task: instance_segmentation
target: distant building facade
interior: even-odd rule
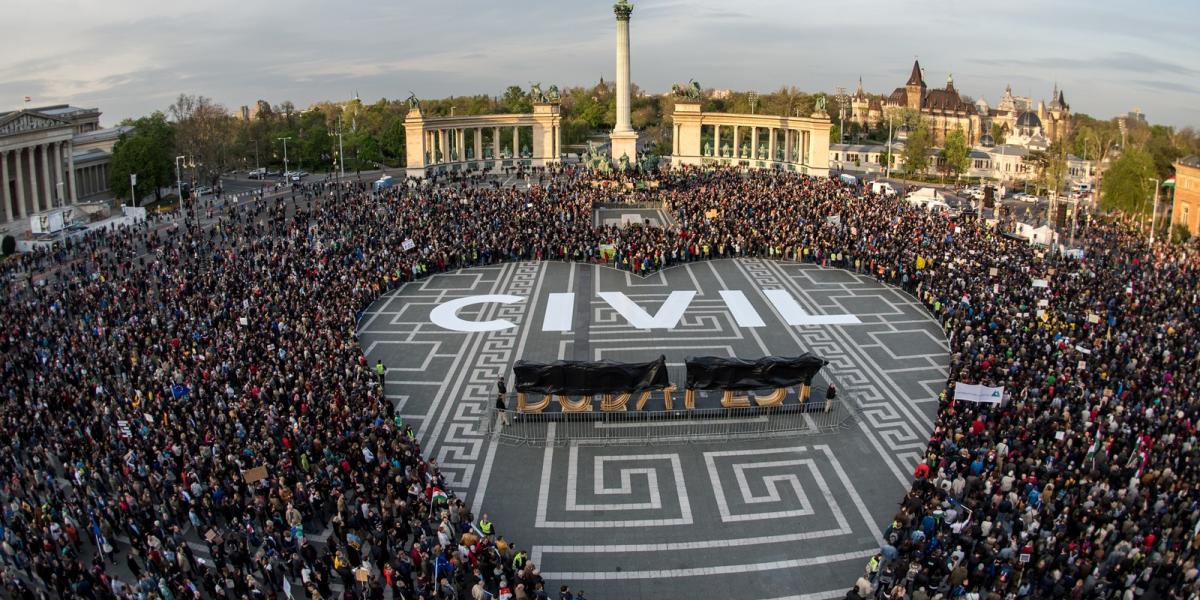
[[[1045,149],[1053,142],[1065,139],[1069,130],[1070,110],[1063,93],[1056,84],[1049,105],[1040,100],[1036,105],[1027,97],[1013,96],[1010,85],[994,108],[983,98],[971,102],[958,92],[950,75],[944,88],[929,89],[918,61],[914,61],[909,79],[885,98],[865,92],[861,79],[855,93],[850,99],[852,121],[863,127],[876,128],[890,117],[895,118],[900,111],[907,109],[919,113],[929,125],[934,145],[942,146],[948,133],[961,128],[969,145],[996,145],[991,132],[994,124],[1003,135],[1005,143],[1032,149]]]
[[[93,108],[80,108],[65,104],[0,112],[0,224],[13,222],[53,208],[108,196],[111,151],[120,135],[132,128],[125,127],[102,129],[99,124],[100,110]]]
[[[1183,225],[1193,236],[1200,235],[1200,157],[1193,155],[1180,159],[1174,164],[1175,174],[1174,204],[1172,209],[1171,220],[1172,226]]]

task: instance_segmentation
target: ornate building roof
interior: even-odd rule
[[[1052,108],[1064,111],[1069,110],[1069,105],[1065,102],[1063,94],[1061,90],[1057,90],[1057,97],[1052,100],[1051,106]]]
[[[912,71],[908,80],[905,85],[918,85],[925,87],[918,60],[914,60]]]
[[[947,112],[956,112],[969,113],[974,112],[974,106],[963,101],[957,91],[950,85],[945,89],[935,89],[928,92],[922,105],[923,109],[933,110]]]
[[[1042,125],[1040,120],[1036,113],[1029,111],[1023,111],[1018,117],[1016,125],[1018,127],[1040,128]]]
[[[854,97],[855,99],[862,100],[868,98],[864,90],[861,75],[858,80],[858,85]]]

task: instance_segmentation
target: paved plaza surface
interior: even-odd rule
[[[462,497],[497,524],[498,533],[529,551],[549,582],[586,590],[589,598],[665,597],[840,598],[863,570],[903,496],[931,430],[949,356],[941,328],[912,297],[862,274],[805,264],[758,259],[733,259],[684,264],[644,278],[603,266],[557,262],[522,262],[456,271],[408,284],[381,298],[361,316],[359,338],[371,364],[381,359],[387,367],[387,392]],[[852,423],[836,433],[773,438],[607,446],[591,442],[517,447],[491,442],[480,434],[480,420],[494,400],[496,377],[509,378],[514,360],[548,361],[557,359],[646,361],[665,353],[672,381],[683,388],[685,355],[737,356],[796,355],[805,350],[831,361],[821,375],[838,383],[841,398],[857,407]],[[651,317],[678,291],[696,292],[674,328],[636,329],[598,293],[621,292]],[[434,324],[430,312],[446,301],[476,295],[512,295],[520,302],[470,304],[456,313],[464,322],[506,320],[514,326],[497,331],[457,332]],[[798,311],[815,318],[852,315],[858,323],[788,325]],[[549,299],[552,293],[574,292],[569,318]],[[748,317],[746,305],[728,301],[722,291],[740,292],[762,323]],[[784,290],[796,302],[790,306],[772,300],[771,290]]]

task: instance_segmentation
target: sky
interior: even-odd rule
[[[509,85],[589,85],[613,78],[615,26],[610,0],[447,0],[439,2],[404,0],[176,0],[4,0],[0,31],[0,110],[43,105],[63,103],[102,109],[104,126],[166,108],[181,93],[205,95],[233,110],[262,98],[276,104],[289,99],[299,108],[321,100],[399,98],[501,93]],[[633,0],[631,66],[633,83],[651,92],[667,91],[672,83],[696,79],[706,88],[770,91],[789,85],[808,92],[854,89],[860,76],[867,92],[887,94],[904,83],[917,56],[930,87],[941,87],[952,72],[956,89],[995,106],[1008,84],[1016,95],[1048,100],[1057,81],[1073,111],[1108,118],[1139,106],[1151,122],[1200,128],[1200,0],[1011,0],[983,2],[955,0],[736,0]]]

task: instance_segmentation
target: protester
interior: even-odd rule
[[[387,367],[369,365],[356,340],[356,320],[380,294],[433,273],[509,260],[602,261],[640,275],[688,261],[745,256],[798,260],[864,272],[914,294],[945,327],[951,350],[949,380],[918,476],[887,527],[874,576],[858,580],[855,592],[895,598],[993,596],[1125,598],[1140,594],[1182,598],[1197,593],[1197,410],[1200,255],[1195,246],[1146,245],[1128,222],[1096,221],[1081,228],[1084,260],[1067,259],[1014,240],[979,222],[962,223],[877,195],[858,196],[837,182],[787,173],[683,170],[656,175],[657,188],[566,168],[538,172],[538,183],[521,190],[473,175],[376,192],[359,182],[295,185],[281,198],[257,198],[243,205],[196,206],[131,227],[87,235],[4,263],[6,313],[1,332],[3,394],[1,577],[16,597],[262,597],[281,594],[286,579],[295,594],[331,599],[335,584],[357,596],[415,598],[546,595],[538,568],[488,521],[484,532],[382,392]],[[675,222],[668,225],[593,226],[593,206],[614,200],[661,203]],[[1004,386],[1010,400],[999,406],[955,401],[956,382]],[[211,561],[193,555],[195,542],[208,549]]]

